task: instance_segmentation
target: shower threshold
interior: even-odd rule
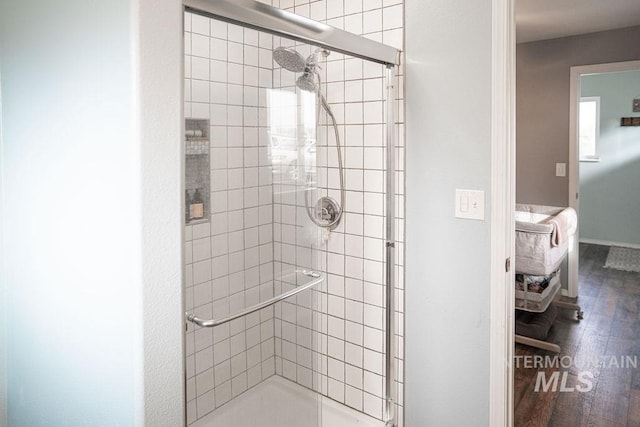
[[[311,427],[315,426],[324,427],[383,427],[384,423],[332,400],[322,396],[308,389],[279,376],[274,375],[201,419],[190,425],[190,427],[216,427],[220,426],[231,427]]]

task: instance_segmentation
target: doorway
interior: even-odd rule
[[[594,243],[629,242],[619,237],[613,240],[589,232],[581,224],[572,241],[572,248],[568,254],[568,281],[564,295],[577,298],[585,313],[584,319],[577,322],[573,313],[558,311],[558,317],[550,331],[548,340],[560,344],[562,350],[554,360],[555,354],[537,350],[526,353],[515,351],[520,362],[539,356],[551,358],[538,367],[516,367],[515,390],[515,425],[530,425],[533,419],[539,425],[553,426],[614,425],[638,425],[637,399],[633,381],[638,372],[635,358],[635,320],[638,306],[637,293],[631,282],[638,282],[638,273],[618,272],[604,267],[609,247],[588,247],[581,243],[591,234]],[[534,84],[532,75],[525,73],[529,87],[521,91],[523,81],[518,81],[519,97],[524,92],[531,96],[529,105],[518,111],[519,121],[518,155],[530,164],[522,168],[518,165],[518,180],[523,180],[528,167],[535,163],[539,177],[536,181],[529,178],[524,186],[519,181],[518,202],[557,204],[576,208],[582,222],[586,199],[585,188],[580,186],[580,170],[584,164],[593,166],[597,156],[593,155],[592,162],[580,161],[578,143],[578,117],[580,96],[593,97],[598,93],[581,91],[581,78],[613,72],[620,73],[638,69],[638,61],[571,67],[572,63],[588,63],[586,59],[568,58],[563,66],[551,64],[561,51],[575,54],[579,43],[585,43],[581,38],[544,42],[546,51],[541,55],[542,47],[535,51],[537,63],[526,62],[534,57],[534,49],[524,49],[529,56],[519,59],[519,67],[525,65],[539,74]],[[632,114],[632,99],[636,96],[629,85],[626,91],[630,98],[626,106],[627,113],[617,113],[606,118],[607,124],[620,130],[620,118]],[[520,135],[521,127],[530,130],[535,151],[521,145],[528,135]],[[562,177],[554,171],[555,162],[568,165],[568,177]],[[604,174],[600,172],[591,183],[601,184]],[[613,188],[609,183],[607,192],[620,192],[622,185]],[[605,365],[595,369],[593,361],[604,361]],[[547,380],[548,390],[543,390],[544,382],[538,381],[540,377]],[[604,97],[600,95],[600,108],[604,110]],[[612,358],[627,364],[610,364]],[[570,104],[566,104],[566,95],[570,94]],[[570,155],[563,158],[564,148]],[[617,143],[622,144],[623,139],[618,136]],[[554,374],[558,381],[554,390]],[[603,193],[602,186],[594,189]],[[559,360],[566,361],[566,369]]]
[[[630,73],[640,70],[640,61],[627,61],[621,62],[571,67],[570,88],[570,139],[569,190],[568,199],[571,205],[578,213],[579,219],[583,219],[580,206],[581,184],[580,174],[581,170],[593,180],[604,171],[611,168],[611,164],[620,164],[620,158],[621,154],[619,144],[614,141],[605,147],[609,162],[602,164],[599,153],[603,147],[595,149],[596,154],[589,160],[586,155],[581,156],[579,146],[579,109],[581,98],[598,91],[598,87],[605,83],[608,75],[623,73]],[[634,246],[633,242],[626,241],[625,232],[616,230],[608,239],[607,235],[598,224],[603,221],[604,216],[597,214],[587,216],[588,235],[582,236],[580,226],[577,231],[574,240],[574,246],[581,242],[611,246],[617,244],[622,244],[626,246]],[[569,253],[568,278],[568,296],[577,298],[579,287],[579,251],[573,251]],[[595,206],[593,194],[598,189],[584,188],[587,192],[583,195],[589,197],[588,206]],[[607,134],[620,127],[611,121],[615,119],[610,115],[606,128]],[[608,135],[607,139],[625,139],[625,135],[617,132],[615,136]],[[628,93],[629,103],[627,110],[631,116],[633,94]],[[608,96],[614,98],[611,102],[618,102],[619,91]],[[607,106],[607,111],[615,108]],[[611,184],[621,177],[614,178]],[[601,116],[602,106],[599,107]]]

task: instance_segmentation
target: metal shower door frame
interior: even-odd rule
[[[383,418],[387,427],[396,426],[396,409],[397,397],[396,365],[397,347],[395,317],[396,270],[395,266],[396,252],[396,144],[398,136],[396,122],[398,91],[398,67],[400,63],[400,51],[392,47],[268,5],[252,0],[183,0],[184,11],[208,17],[279,36],[284,37],[386,66],[385,85],[385,146],[386,168],[385,175],[386,183],[385,206],[385,306],[385,390]]]
[[[396,270],[395,266],[396,242],[396,152],[397,130],[396,121],[398,90],[398,66],[389,64],[386,68],[385,82],[386,86],[385,97],[385,124],[386,130],[385,143],[386,167],[385,176],[386,180],[385,199],[386,206],[385,219],[385,343],[385,393],[384,418],[388,427],[396,426],[396,408],[397,398],[396,369],[397,341],[395,335],[396,329],[395,314],[396,304],[395,300]]]
[[[310,19],[269,5],[252,0],[182,0],[186,11],[220,20],[310,44],[336,52],[386,65],[399,65],[399,50],[389,46]]]

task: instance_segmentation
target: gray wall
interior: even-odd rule
[[[8,424],[12,426],[101,426],[182,425],[182,392],[181,331],[184,324],[180,288],[180,226],[182,214],[180,183],[180,139],[181,85],[180,46],[180,1],[120,0],[105,2],[70,0],[62,2],[0,2],[0,35],[2,126],[2,174],[3,228],[2,275],[6,287]]]
[[[640,116],[640,113],[632,113],[632,98],[640,96],[640,71],[623,72],[589,75],[581,77],[581,96],[600,96],[600,138],[598,146],[599,162],[580,162],[580,238],[622,243],[640,244],[640,226],[639,222],[640,202],[640,127],[620,127],[620,117]]]
[[[134,401],[136,375],[136,316],[133,298],[128,298],[137,274],[135,244],[130,246],[134,216],[118,208],[134,203],[133,149],[132,61],[130,54],[129,1],[122,0],[100,4],[77,1],[41,3],[37,8],[29,2],[4,4],[0,13],[2,72],[4,202],[5,276],[7,287],[8,425],[132,425],[136,417]],[[101,28],[100,32],[90,30],[93,25]],[[84,318],[93,322],[78,322]]]
[[[490,201],[491,105],[491,56],[492,18],[491,2],[456,0],[406,0],[406,105],[407,143],[406,266],[405,417],[407,426],[444,426],[467,425],[485,426],[489,424],[489,352],[490,226],[488,222],[454,219],[455,188],[481,189],[486,191],[486,200]],[[490,206],[486,207],[486,218],[490,218]]]
[[[640,59],[640,26],[624,29],[544,41],[518,44],[517,52],[517,202],[564,206],[568,206],[568,177],[555,177],[555,162],[569,163],[569,75],[571,66],[627,61]]]
[[[7,250],[4,246],[3,225],[1,220],[4,216],[3,207],[3,199],[0,192],[0,427],[6,427],[7,420],[6,383],[6,341],[5,336],[6,314],[6,287],[3,273],[5,270],[3,260],[3,253]],[[2,103],[1,101],[2,97],[1,84],[0,86],[0,189],[3,188],[2,157]],[[0,68],[0,82],[1,80],[1,70]]]

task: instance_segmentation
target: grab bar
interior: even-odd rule
[[[321,273],[311,270],[305,270],[301,271],[295,271],[303,274],[308,277],[316,279],[270,299],[252,306],[234,314],[218,319],[214,319],[204,320],[192,314],[187,313],[186,320],[202,327],[215,327],[252,313],[286,299],[314,286],[322,282],[325,279]]]

